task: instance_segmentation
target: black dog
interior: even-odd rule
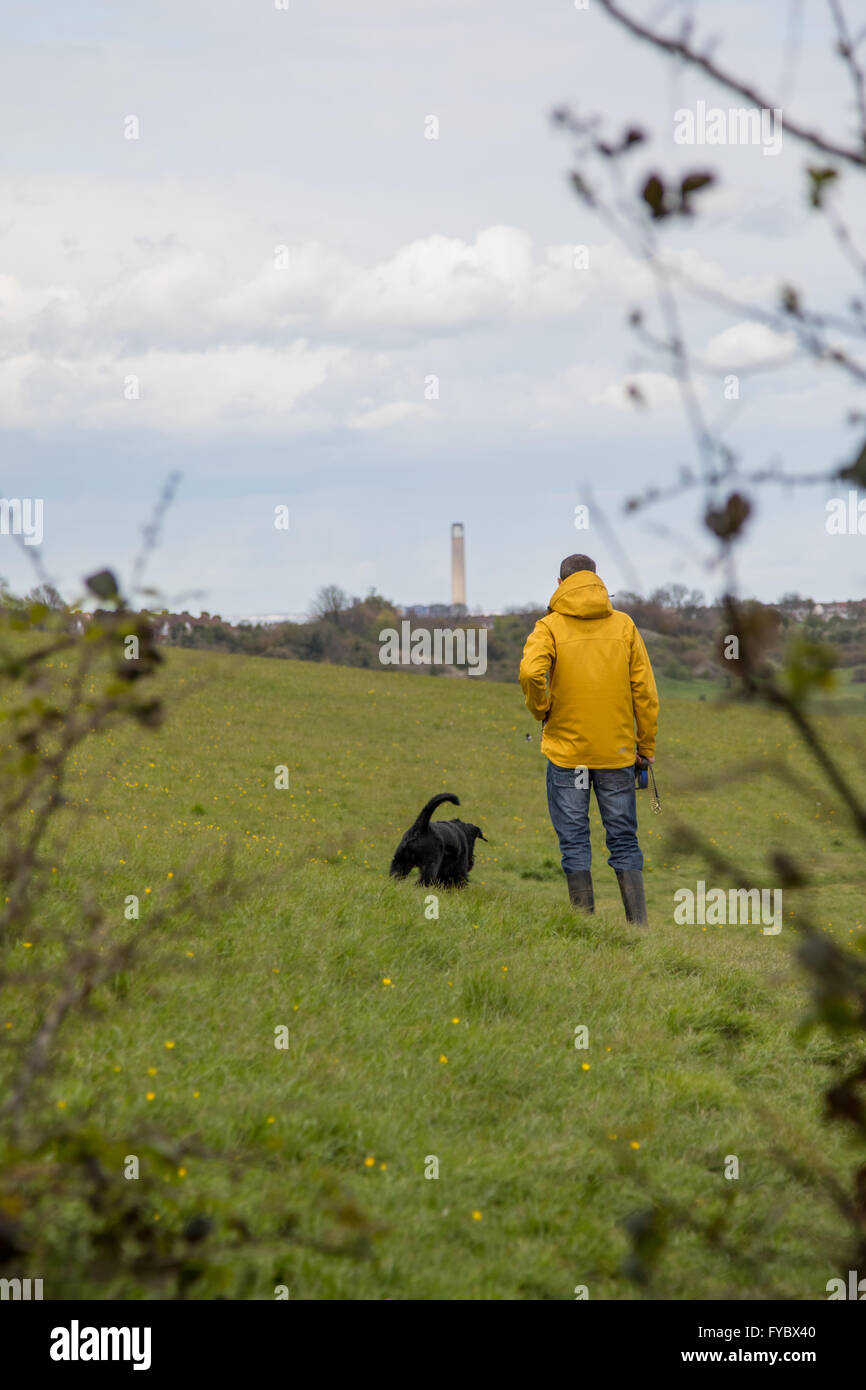
[[[404,878],[416,867],[420,870],[419,884],[425,886],[464,887],[468,881],[468,875],[474,864],[474,843],[477,838],[487,841],[479,826],[456,819],[432,823],[430,818],[436,807],[444,801],[460,805],[458,797],[448,792],[435,796],[426,804],[411,827],[404,835],[394,854],[390,868],[391,877]]]

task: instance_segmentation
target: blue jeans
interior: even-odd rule
[[[548,760],[547,773],[547,791],[550,816],[559,841],[562,867],[566,874],[589,869],[591,864],[591,850],[589,820],[590,789],[594,788],[606,836],[609,866],[618,871],[643,868],[643,856],[638,843],[634,766],[621,769],[572,769],[558,767]]]

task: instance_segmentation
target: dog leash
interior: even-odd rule
[[[648,786],[648,779],[652,780],[652,811],[657,814],[661,814],[661,805],[654,773],[653,763],[638,753],[635,764],[635,787],[643,789]]]
[[[652,762],[648,766],[652,784],[653,798],[651,803],[653,812],[657,814],[661,814],[661,805],[657,789]]]
[[[647,768],[652,784],[652,794],[651,809],[656,814],[661,814],[662,810],[652,763],[647,762]],[[526,741],[531,741],[533,735],[526,733]],[[543,734],[538,734],[539,740]]]

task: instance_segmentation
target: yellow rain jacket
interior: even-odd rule
[[[654,756],[659,706],[656,686],[646,647],[631,617],[614,609],[602,580],[592,571],[578,571],[561,582],[550,600],[550,611],[539,620],[525,643],[519,677],[529,711],[544,724],[540,751],[559,767],[619,770],[635,761],[635,743],[642,756]]]

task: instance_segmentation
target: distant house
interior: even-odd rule
[[[850,620],[866,615],[866,601],[862,600],[854,601],[836,601],[815,604],[813,611],[816,615],[826,618],[839,617]]]
[[[304,624],[309,621],[309,616],[305,614],[274,613],[272,614],[257,614],[229,615],[220,620],[229,626],[269,626],[283,623]]]
[[[450,622],[465,623],[477,628],[492,628],[495,615],[469,614],[459,605],[431,604],[410,604],[396,609],[397,614],[402,617],[435,619],[439,624]]]

